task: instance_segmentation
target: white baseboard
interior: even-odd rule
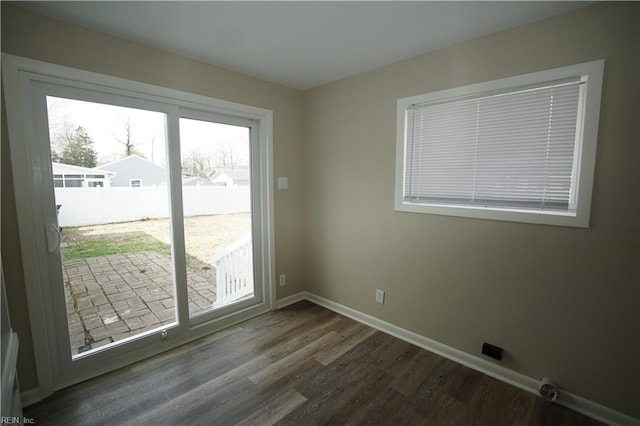
[[[590,400],[563,390],[560,396],[559,404],[590,417],[611,425],[630,426],[640,426],[640,420],[614,410]]]
[[[277,306],[280,308],[305,299],[338,313],[348,317],[410,343],[473,369],[536,395],[538,395],[539,380],[530,377],[454,348],[361,312],[306,291],[304,291],[279,300]],[[569,392],[562,390],[557,403],[588,416],[611,425],[632,426],[640,426],[640,421],[629,416]]]
[[[21,392],[20,396],[23,408],[34,404],[42,400],[39,388],[33,388],[26,391]]]
[[[287,297],[280,299],[279,298],[276,302],[276,309],[280,309],[303,300],[308,299],[307,296],[307,292],[303,291],[303,292],[296,293]]]

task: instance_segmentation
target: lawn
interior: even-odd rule
[[[66,260],[75,259],[80,259],[103,256],[114,254],[128,253],[147,250],[159,252],[165,254],[170,254],[170,246],[162,242],[143,232],[117,233],[113,233],[93,235],[84,233],[81,228],[67,228],[65,232],[64,240],[66,244],[63,250],[63,255]]]
[[[171,255],[170,240],[170,227],[168,219],[152,219],[132,222],[63,228],[63,259],[76,259],[142,251],[154,251],[167,255]],[[215,253],[217,249],[225,247],[247,234],[250,230],[250,213],[187,217],[184,219],[185,241],[188,265],[200,269],[207,269],[211,267],[210,260]]]

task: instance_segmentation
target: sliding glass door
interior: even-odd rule
[[[271,269],[269,162],[266,134],[269,121],[257,114],[218,105],[210,99],[145,86],[152,94],[31,74],[23,78],[25,106],[21,116],[26,146],[12,145],[24,150],[25,181],[22,187],[29,197],[32,209],[17,205],[34,228],[35,249],[31,260],[38,265],[38,286],[30,297],[43,306],[32,321],[42,320],[41,328],[34,333],[34,347],[48,350],[47,364],[53,388],[59,388],[174,346],[271,308]]]
[[[182,112],[192,118],[181,116],[180,121],[180,146],[185,244],[187,255],[187,279],[190,317],[194,317],[249,300],[255,295],[253,267],[253,256],[251,184],[251,127],[235,124],[223,124],[204,114]]]
[[[166,113],[53,96],[47,96],[48,145],[51,173],[45,185],[52,184],[57,222],[49,231],[52,244],[59,242],[62,282],[55,285],[64,289],[69,342],[72,358],[76,359],[176,324],[174,273],[169,203],[169,175],[166,165]]]

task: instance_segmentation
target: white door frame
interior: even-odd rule
[[[2,53],[2,76],[6,107],[22,259],[38,381],[38,391],[40,400],[61,388],[149,356],[153,353],[180,345],[222,328],[275,308],[275,244],[274,239],[272,111],[180,91],[10,55]],[[255,210],[260,215],[257,239],[260,245],[256,250],[259,255],[255,266],[263,277],[264,293],[261,302],[245,308],[232,315],[223,315],[205,322],[192,323],[189,327],[188,332],[161,346],[155,343],[119,354],[92,371],[83,372],[69,380],[62,381],[59,373],[61,364],[56,353],[56,331],[54,326],[48,262],[46,257],[45,222],[38,186],[43,174],[48,172],[50,166],[42,163],[32,151],[35,145],[34,116],[31,106],[32,91],[36,82],[51,83],[92,90],[98,88],[106,94],[134,97],[142,101],[158,102],[205,113],[228,117],[237,117],[254,122],[257,140],[255,157],[261,178],[251,190],[258,194],[259,208]],[[172,197],[174,211],[182,200]],[[178,114],[171,114],[168,119],[178,120]],[[176,140],[175,135],[169,134],[169,140]],[[169,149],[178,149],[170,144]]]

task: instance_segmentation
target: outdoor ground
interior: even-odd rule
[[[169,224],[168,219],[153,219],[126,223],[63,228],[63,249],[65,292],[72,351],[74,355],[174,322],[175,318]],[[189,217],[184,222],[187,259],[187,275],[190,315],[195,315],[211,309],[216,296],[215,267],[210,261],[216,250],[227,246],[247,234],[250,229],[250,213]]]

